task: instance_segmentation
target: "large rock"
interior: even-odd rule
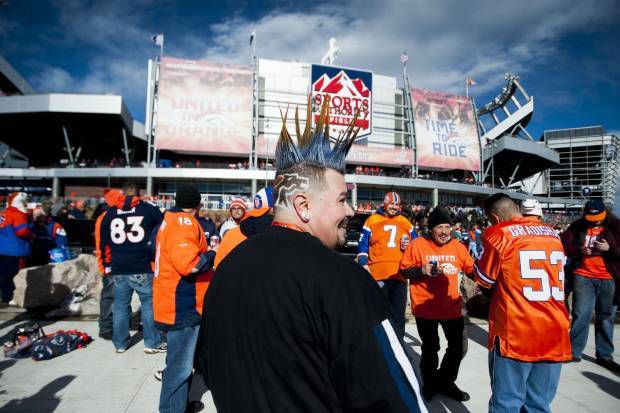
[[[480,288],[474,281],[467,277],[463,276],[460,283],[460,290],[463,298],[463,302],[467,315],[478,318],[488,318],[490,300],[482,294]]]
[[[69,315],[73,314],[90,315],[95,315],[99,313],[99,299],[102,287],[102,283],[98,271],[96,259],[93,255],[81,254],[75,259],[60,263],[22,269],[17,275],[14,280],[16,287],[13,299],[18,306],[28,309],[43,308],[60,308],[67,307],[68,314],[54,314],[58,315]],[[72,290],[84,293],[78,307],[75,299],[70,311],[67,304],[71,301]]]

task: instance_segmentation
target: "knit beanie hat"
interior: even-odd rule
[[[245,212],[247,208],[245,203],[243,199],[239,198],[238,198],[236,199],[235,199],[230,203],[229,210],[233,208],[242,208]]]
[[[201,196],[198,190],[194,186],[190,185],[178,185],[176,191],[175,206],[180,209],[189,209],[196,208],[200,204],[201,200]]]
[[[431,229],[438,225],[443,224],[451,224],[450,216],[448,212],[444,208],[436,207],[430,214],[428,220],[428,228]]]

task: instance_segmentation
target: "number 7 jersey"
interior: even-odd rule
[[[565,257],[561,241],[553,229],[535,218],[528,217],[501,223],[488,228],[482,239],[483,252],[481,257],[474,266],[477,283],[484,288],[493,288],[489,317],[489,334],[488,347],[491,352],[497,338],[502,356],[528,362],[545,361],[565,361],[571,359],[571,351],[568,314],[564,302],[564,271]]]
[[[403,253],[401,249],[401,240],[404,235],[410,240],[414,239],[417,235],[414,230],[412,225],[403,215],[389,216],[383,215],[378,212],[368,217],[364,224],[358,246],[358,261],[361,255],[367,257],[369,267],[373,278],[379,281],[389,279],[404,281],[399,268]]]

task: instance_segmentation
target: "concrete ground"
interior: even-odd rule
[[[96,339],[90,346],[51,360],[36,362],[31,359],[0,359],[0,412],[72,412],[85,411],[90,413],[143,412],[157,412],[160,383],[153,378],[154,372],[164,366],[166,354],[144,355],[142,341],[138,342],[125,353],[116,354],[110,341]],[[556,412],[615,412],[620,404],[620,377],[593,363],[594,347],[592,328],[583,361],[564,365],[558,391],[551,409]],[[470,393],[471,401],[459,403],[442,396],[436,396],[429,406],[431,412],[485,412],[490,394],[486,347],[487,323],[477,321],[468,325],[468,352],[463,361],[457,383],[464,390]],[[70,321],[64,320],[45,325],[46,332],[72,328],[84,331],[97,338],[97,321]],[[192,389],[192,400],[201,399],[205,405],[203,412],[216,412],[210,394],[198,378]],[[406,341],[414,353],[414,358],[419,361],[420,341],[414,324],[408,324]],[[7,317],[4,313],[0,325],[0,337],[5,341],[10,330],[23,319],[26,315]],[[620,326],[616,325],[616,349],[620,348]],[[620,359],[620,354],[616,353],[616,359]]]

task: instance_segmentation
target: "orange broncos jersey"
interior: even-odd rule
[[[368,264],[373,278],[379,281],[388,279],[405,280],[400,274],[399,265],[404,252],[401,249],[401,238],[405,235],[410,239],[412,238],[413,226],[406,218],[401,215],[391,217],[378,214],[373,214],[365,221],[358,249],[359,255],[364,254],[368,254]]]
[[[449,320],[461,317],[462,299],[459,288],[459,272],[471,274],[473,270],[473,260],[464,245],[455,239],[451,239],[448,243],[440,246],[425,237],[418,237],[405,250],[400,266],[401,270],[413,267],[421,267],[432,261],[437,261],[441,273],[436,276],[425,276],[420,279],[410,281],[410,289],[412,312],[414,316],[435,320]]]
[[[111,254],[109,246],[106,245],[104,252],[102,254],[101,245],[101,224],[105,215],[107,211],[100,214],[95,223],[95,239],[96,251],[97,263],[99,271],[103,276],[107,275],[106,268],[109,268],[109,264],[111,259]]]
[[[202,313],[203,299],[213,275],[213,270],[199,274],[192,274],[192,271],[200,261],[200,255],[208,250],[207,242],[201,226],[193,216],[183,211],[167,211],[156,237],[156,252],[153,288],[153,308],[155,322],[161,325],[177,325],[187,319]]]
[[[585,237],[585,246],[589,247],[593,250],[593,254],[588,256],[584,256],[578,268],[574,272],[575,274],[590,278],[608,279],[612,280],[613,278],[607,269],[601,253],[594,249],[593,243],[599,239],[600,235],[603,231],[603,226],[598,227],[588,228]]]
[[[571,359],[571,347],[569,335],[569,319],[564,303],[564,272],[565,256],[561,241],[553,228],[540,222],[534,217],[504,222],[490,227],[483,236],[483,252],[481,258],[475,264],[476,281],[484,288],[494,288],[490,307],[488,348],[491,352],[497,337],[503,356],[527,362],[544,361],[565,361]]]

